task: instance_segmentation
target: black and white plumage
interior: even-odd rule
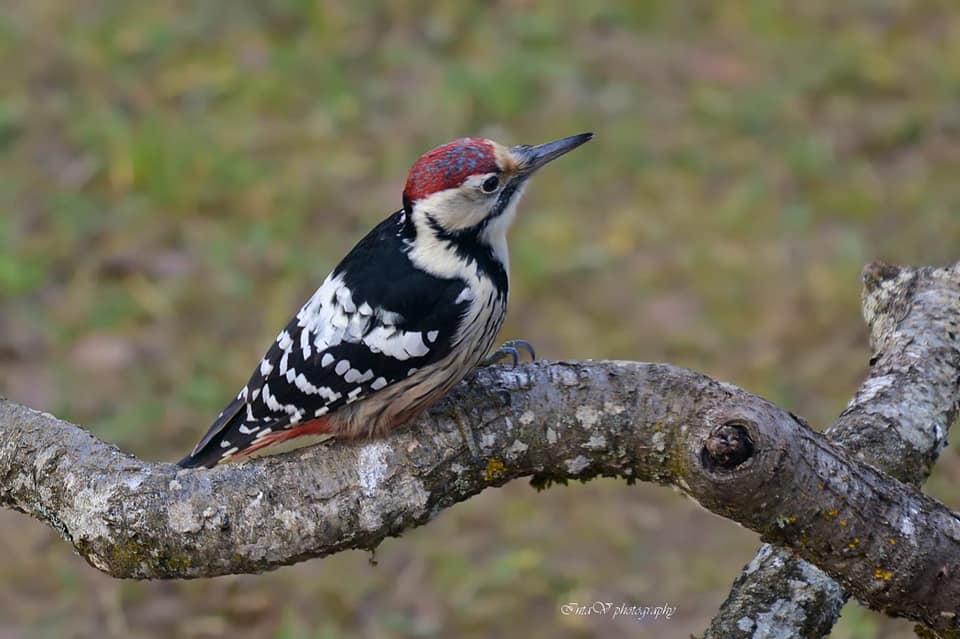
[[[193,452],[179,463],[185,467],[212,466],[230,460],[277,450],[279,443],[296,438],[295,445],[311,444],[313,435],[351,437],[380,434],[407,421],[442,397],[479,363],[491,348],[505,316],[508,293],[508,258],[506,236],[528,177],[541,166],[589,140],[592,134],[581,134],[541,145],[508,148],[486,139],[466,138],[438,147],[421,157],[412,168],[404,190],[404,207],[379,224],[350,251],[278,336],[238,395],[224,408]]]

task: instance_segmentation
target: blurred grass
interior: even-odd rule
[[[187,449],[239,384],[280,326],[359,235],[396,207],[407,167],[420,152],[456,136],[476,133],[519,144],[593,129],[597,139],[536,178],[511,237],[513,290],[506,336],[526,336],[548,357],[668,360],[741,384],[825,426],[839,412],[864,373],[868,353],[859,308],[859,270],[870,259],[934,265],[960,258],[960,11],[953,2],[889,0],[782,4],[754,1],[535,4],[524,0],[481,4],[390,2],[126,3],[114,0],[37,1],[7,5],[0,22],[0,393],[62,415],[149,459],[173,459]],[[42,525],[0,512],[5,559],[0,570],[0,634],[26,638],[75,636],[476,637],[684,636],[703,627],[755,545],[755,537],[661,489],[598,482],[537,494],[520,483],[485,494],[379,550],[375,568],[358,552],[262,575],[172,584],[113,582],[80,562]],[[561,616],[560,603],[595,599],[677,605],[675,618],[657,623]],[[834,637],[910,637],[909,625],[850,607]],[[960,465],[953,449],[947,450],[929,489],[953,506]]]

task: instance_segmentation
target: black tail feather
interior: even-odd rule
[[[223,410],[191,453],[176,463],[179,466],[185,468],[212,467],[218,464],[222,459],[224,450],[221,444],[225,437],[234,430],[236,423],[242,424],[242,414],[241,410],[245,402],[239,398],[234,398]]]
[[[178,461],[177,465],[182,468],[198,468],[205,467],[210,468],[216,466],[220,459],[219,452],[206,448],[189,455]]]

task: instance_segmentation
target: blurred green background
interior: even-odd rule
[[[547,169],[533,182],[512,235],[512,301],[503,337],[526,337],[548,358],[613,358],[672,361],[742,385],[824,426],[838,414],[865,372],[868,353],[859,304],[861,266],[874,259],[938,265],[960,259],[960,6],[951,0],[623,2],[538,3],[522,0],[480,3],[230,1],[137,3],[109,0],[5,2],[0,29],[0,394],[68,418],[146,459],[179,459],[239,386],[281,326],[350,246],[373,224],[397,208],[407,168],[421,152],[456,136],[481,134],[508,143],[534,143],[590,129],[596,140]],[[538,494],[521,481],[481,495],[379,549],[375,566],[357,551],[264,574],[189,582],[143,583],[110,580],[82,562],[47,528],[18,514],[0,511],[0,638],[62,637],[591,637],[684,636],[702,629],[755,549],[756,536],[705,512],[668,489],[597,481]],[[560,604],[598,600],[677,607],[671,621],[564,617]],[[908,637],[909,626],[850,605],[834,637]],[[929,490],[956,508],[960,462],[954,449],[945,452]]]

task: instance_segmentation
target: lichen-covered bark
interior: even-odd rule
[[[23,511],[53,526],[95,567],[119,578],[185,578],[260,571],[349,548],[373,548],[384,538],[425,522],[442,509],[516,477],[533,476],[538,483],[601,475],[676,485],[710,510],[759,532],[765,541],[788,548],[820,569],[766,545],[737,581],[733,596],[710,631],[715,636],[818,636],[831,626],[846,595],[834,579],[868,606],[945,631],[960,627],[960,519],[943,505],[875,469],[881,466],[916,484],[924,478],[942,446],[960,394],[957,320],[960,316],[960,269],[901,269],[877,265],[867,268],[865,308],[875,354],[871,375],[829,434],[844,447],[809,429],[800,418],[738,388],[674,366],[628,362],[541,362],[513,369],[500,367],[478,371],[428,414],[386,439],[315,447],[284,456],[206,470],[181,470],[170,464],[143,462],[102,442],[83,429],[0,398],[0,505]],[[449,411],[455,410],[473,427],[484,459],[473,460]]]
[[[960,264],[945,268],[903,268],[877,263],[864,268],[863,312],[871,332],[871,372],[846,409],[825,433],[833,442],[859,458],[914,486],[922,485],[946,442],[947,432],[956,415],[960,389]],[[705,635],[705,639],[736,638],[822,637],[828,635],[848,597],[843,588],[826,574],[788,552],[765,544],[734,584],[730,593]],[[944,565],[945,573],[934,578],[938,582],[948,578],[957,568]],[[885,574],[883,567],[878,565],[878,574]]]
[[[384,538],[425,522],[441,509],[516,477],[533,475],[543,482],[602,475],[674,484],[709,509],[761,533],[764,539],[792,548],[840,580],[867,605],[940,628],[953,628],[960,609],[960,580],[941,577],[941,566],[960,565],[960,520],[940,503],[848,457],[790,413],[740,389],[671,365],[624,362],[540,362],[522,367],[485,369],[457,388],[448,401],[409,427],[385,439],[316,447],[288,455],[208,470],[181,470],[170,464],[143,462],[101,442],[78,427],[8,401],[0,403],[0,502],[52,524],[95,567],[118,577],[151,578],[192,577],[260,571],[349,548],[371,548]],[[485,460],[476,464],[448,412],[454,406],[473,427]]]

